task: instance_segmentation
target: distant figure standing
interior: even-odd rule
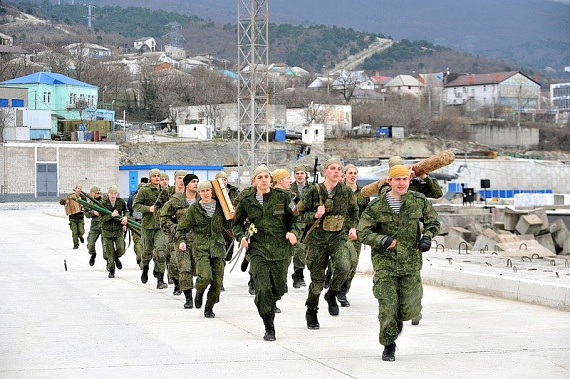
[[[82,186],[78,184],[73,189],[74,193],[68,196],[61,198],[59,202],[61,205],[65,205],[65,209],[69,219],[69,225],[72,232],[73,249],[78,249],[79,241],[84,244],[84,211],[82,206],[77,202],[72,199],[79,199],[86,200],[85,196],[82,193]]]

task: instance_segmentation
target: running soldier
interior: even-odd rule
[[[304,278],[304,273],[306,254],[306,245],[301,241],[299,241],[293,248],[293,269],[294,271],[292,275],[293,283],[293,288],[299,288],[306,285]],[[294,166],[294,176],[295,180],[291,186],[291,190],[297,197],[293,200],[297,203],[301,200],[303,196],[313,185],[307,182],[307,176],[306,167],[300,163]],[[301,230],[305,230],[306,224],[302,223],[301,226]]]
[[[100,218],[102,235],[103,241],[107,255],[107,262],[108,278],[115,278],[115,267],[120,270],[122,266],[120,258],[125,252],[125,245],[124,234],[128,220],[127,216],[128,212],[127,206],[125,201],[118,197],[118,187],[114,185],[109,188],[107,198],[103,199],[102,203],[103,207],[113,212],[108,215],[101,215]],[[116,219],[120,216],[120,220]]]
[[[59,202],[61,205],[65,205],[69,220],[69,225],[72,232],[73,249],[78,249],[79,241],[84,244],[84,213],[83,208],[80,204],[73,200],[73,198],[78,199],[86,200],[85,196],[82,193],[82,185],[77,184],[74,189],[74,193],[68,196],[61,198]]]

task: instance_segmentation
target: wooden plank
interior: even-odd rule
[[[232,203],[229,197],[227,190],[224,186],[223,182],[221,178],[217,179],[211,180],[214,190],[215,194],[221,206],[225,217],[227,221],[233,218],[231,214],[235,211]]]

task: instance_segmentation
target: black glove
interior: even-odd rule
[[[380,246],[384,248],[387,248],[392,244],[393,240],[394,239],[388,236],[384,236],[381,240],[380,242]]]
[[[418,246],[418,250],[421,252],[426,252],[430,250],[431,246],[431,237],[424,235],[421,239]]]
[[[244,256],[244,258],[241,264],[241,268],[240,266],[242,272],[245,272],[247,270],[249,263],[249,262]]]

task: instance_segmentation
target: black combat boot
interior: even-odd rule
[[[400,320],[396,321],[397,325],[397,336],[398,336],[402,333],[403,329],[403,321],[398,321]]]
[[[183,291],[186,299],[184,306],[185,309],[191,309],[193,308],[193,304],[192,289],[188,289]]]
[[[197,290],[194,304],[197,309],[201,308],[203,302],[203,298],[204,292],[198,292]]]
[[[337,293],[331,289],[329,289],[323,298],[327,301],[329,314],[332,316],[337,316],[339,313],[339,308],[336,299],[336,295]]]
[[[89,260],[89,265],[92,266],[94,265],[96,256],[96,253],[92,253],[94,254],[91,254],[91,256]]]
[[[180,283],[178,279],[173,279],[174,284],[174,288],[173,295],[178,296],[179,294],[180,296],[182,292],[180,287]]]
[[[149,267],[150,266],[146,265],[142,267],[141,282],[143,283],[147,283],[148,279],[148,275]]]
[[[341,307],[350,307],[350,304],[346,297],[346,293],[345,291],[341,291],[337,293],[336,297],[339,302]]]
[[[293,287],[296,288],[300,288],[300,284],[298,276],[298,272],[296,271],[294,271],[294,272],[291,277],[292,277],[293,281]]]
[[[382,356],[382,360],[385,361],[395,361],[395,355],[396,345],[394,342],[390,344],[385,346]]]
[[[272,312],[275,313],[281,313],[281,309],[277,307],[276,302],[274,302],[272,308]]]
[[[411,324],[414,325],[419,325],[420,322],[422,318],[422,314],[420,312],[419,316],[413,319],[412,320]]]
[[[81,242],[82,243],[86,242],[84,241],[84,237],[83,236],[79,236],[79,239]]]
[[[207,307],[205,307],[204,314],[205,317],[208,318],[214,318],[215,316],[215,314],[213,312],[213,308]]]
[[[318,307],[315,307],[307,306],[306,316],[307,326],[308,329],[319,329],[320,326],[318,320],[317,315],[318,311]]]
[[[253,278],[252,274],[250,274],[250,278],[248,282],[248,291],[250,295],[255,295],[254,281]]]
[[[115,270],[110,270],[108,276],[110,278],[114,278],[115,276]]]
[[[297,270],[297,274],[300,286],[306,286],[306,282],[305,284],[303,269],[302,268]]]
[[[168,284],[164,282],[164,273],[157,273],[157,289],[164,289],[168,288]]]
[[[244,258],[241,263],[240,268],[242,272],[245,272],[247,269],[249,265],[249,261],[244,257]]]
[[[262,318],[264,322],[265,328],[265,334],[263,338],[266,341],[275,341],[276,339],[275,335],[274,320],[275,314],[272,312],[265,314]]]
[[[121,260],[120,262],[119,257],[115,257],[115,264],[117,269],[121,270],[123,266],[122,265]]]

